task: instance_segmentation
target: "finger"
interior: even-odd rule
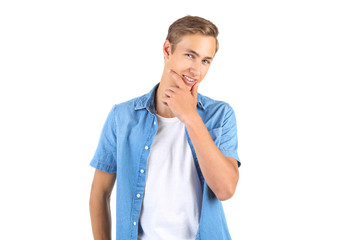
[[[162,98],[161,99],[161,100],[164,105],[168,106],[167,100],[170,98],[164,97]]]
[[[173,96],[174,92],[168,89],[167,88],[164,92],[166,96],[171,97]]]
[[[170,90],[175,93],[180,89],[177,87],[169,87],[168,90]]]
[[[197,98],[197,92],[199,84],[200,83],[196,83],[195,86],[194,84],[191,90],[191,93],[193,97],[195,97],[196,100]]]
[[[181,76],[179,75],[174,71],[170,69],[169,68],[168,72],[170,75],[175,81],[176,85],[180,88],[186,88],[186,85],[183,80]]]

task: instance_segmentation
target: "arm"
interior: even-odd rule
[[[226,200],[232,197],[235,191],[239,176],[237,160],[231,157],[225,157],[212,139],[206,127],[197,111],[197,91],[199,83],[193,85],[190,92],[180,76],[172,70],[167,71],[173,78],[176,81],[177,87],[170,87],[164,91],[166,96],[161,99],[163,103],[167,105],[176,116],[185,124],[194,147],[199,162],[200,168],[207,183],[218,199],[222,201]]]
[[[116,178],[116,174],[112,174],[105,172],[96,169],[91,189],[90,199],[89,204],[93,235],[95,240],[111,240],[111,222],[110,199],[111,194]]]
[[[219,200],[223,201],[231,198],[235,192],[239,177],[239,173],[238,169],[237,160],[231,157],[225,157],[213,141],[209,133],[200,116],[197,113],[191,120],[185,123],[187,129],[195,150],[199,163],[201,171],[207,183]]]

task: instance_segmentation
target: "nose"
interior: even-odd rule
[[[191,66],[190,68],[190,72],[192,76],[190,77],[195,77],[193,78],[200,76],[201,70],[201,63],[197,61],[194,61]]]

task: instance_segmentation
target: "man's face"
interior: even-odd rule
[[[164,45],[165,65],[165,69],[170,69],[176,72],[183,80],[190,90],[195,83],[201,82],[206,75],[214,56],[216,47],[216,40],[214,37],[201,35],[202,34],[197,34],[193,35],[184,35],[181,40],[176,46],[175,50],[171,55],[171,45],[167,39]],[[175,85],[175,79],[169,78],[172,83],[171,85]]]

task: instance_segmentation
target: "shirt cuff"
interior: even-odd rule
[[[116,167],[105,164],[100,162],[95,159],[93,159],[90,163],[89,165],[99,170],[110,173],[116,173]]]
[[[237,153],[233,151],[229,150],[221,150],[222,154],[227,157],[231,157],[237,160],[238,164],[238,169],[241,165],[241,163]]]

